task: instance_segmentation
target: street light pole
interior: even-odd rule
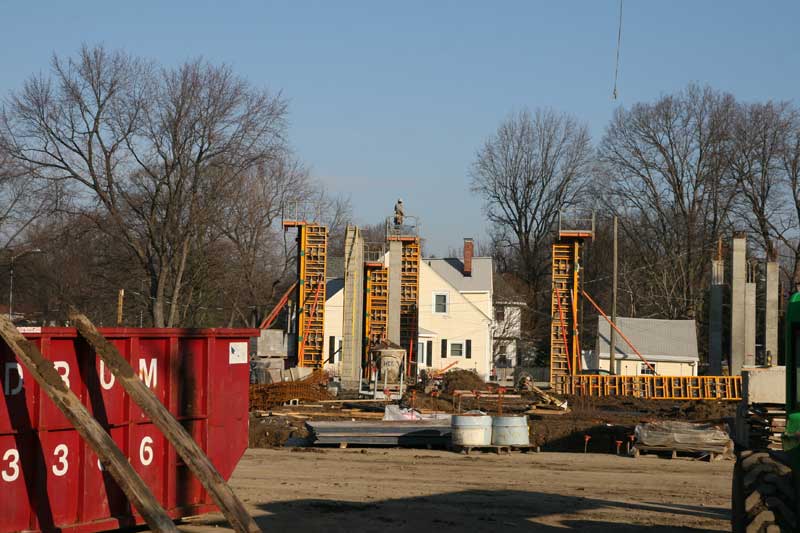
[[[34,248],[36,249],[25,250],[19,253],[12,255],[10,259],[9,277],[9,308],[8,312],[9,320],[13,321],[13,295],[14,273],[14,266],[15,260],[29,254],[38,253],[42,253],[42,249]]]

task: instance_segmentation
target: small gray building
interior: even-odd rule
[[[649,363],[654,367],[657,374],[664,376],[697,376],[699,361],[697,343],[696,325],[694,320],[645,319],[624,317],[618,317],[617,326]],[[618,333],[616,337],[615,373],[621,375],[639,375],[652,374],[653,370],[639,358]],[[584,356],[584,368],[609,370],[610,325],[603,317],[599,315],[597,343],[595,351]]]

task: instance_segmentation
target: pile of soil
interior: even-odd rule
[[[283,447],[290,438],[310,440],[310,435],[307,427],[304,421],[282,416],[258,416],[251,413],[250,417],[249,434],[249,447],[254,448],[266,448]]]
[[[677,401],[655,400],[627,397],[594,397],[566,396],[571,412],[559,415],[550,414],[532,415],[530,423],[531,444],[553,451],[584,451],[585,436],[589,436],[588,451],[615,453],[618,440],[624,452],[634,433],[636,424],[660,420],[678,420],[694,422],[712,422],[725,426],[735,415],[736,403],[712,401]]]
[[[735,416],[736,402],[724,401],[680,401],[658,400],[621,396],[592,397],[568,395],[564,397],[574,412],[579,412],[586,415],[599,414],[606,416],[617,415],[638,418],[644,417],[648,420],[657,419],[696,421],[721,421]]]
[[[411,392],[406,393],[401,402],[402,407],[412,407],[416,409],[420,409],[444,412],[449,413],[453,413],[453,405],[452,401],[449,397],[435,396],[428,395],[416,390],[412,400]]]
[[[454,369],[446,372],[442,377],[442,386],[444,392],[451,395],[455,390],[487,390],[487,385],[478,375],[474,370]]]

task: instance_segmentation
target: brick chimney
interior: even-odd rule
[[[472,238],[464,238],[463,263],[463,272],[464,276],[472,276],[472,263],[474,251],[474,244]]]

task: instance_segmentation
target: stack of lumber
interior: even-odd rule
[[[409,446],[413,447],[442,446],[450,443],[451,429],[449,422],[420,420],[418,421],[310,421],[306,423],[313,433],[316,444]]]
[[[781,404],[771,404],[757,403],[748,405],[747,418],[747,423],[749,427],[749,446],[754,449],[770,449],[779,450],[782,448],[781,435],[785,430],[786,424],[786,417],[785,406]]]

